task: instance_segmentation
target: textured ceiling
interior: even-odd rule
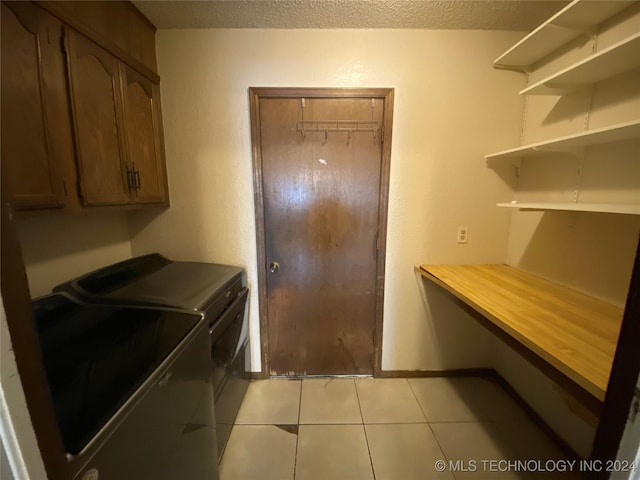
[[[275,0],[151,1],[141,0],[132,2],[159,28],[273,28],[284,29],[307,28],[374,28],[506,30],[529,31],[565,6],[569,1],[522,0]]]

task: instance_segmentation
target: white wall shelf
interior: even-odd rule
[[[494,67],[501,68],[529,71],[535,63],[563,45],[583,34],[593,34],[597,26],[605,20],[634,3],[633,1],[593,1],[575,0],[559,12],[526,36],[494,61]]]
[[[640,66],[640,32],[617,43],[538,82],[520,91],[520,95],[561,95],[569,93],[585,86],[594,84]]]
[[[546,154],[552,152],[570,152],[573,150],[578,150],[585,147],[636,138],[640,138],[640,120],[636,120],[602,128],[583,131],[579,133],[527,145],[487,155],[485,157],[487,161],[500,159],[529,157]]]
[[[606,204],[584,203],[553,203],[541,202],[537,203],[531,202],[513,202],[509,203],[497,203],[498,207],[516,208],[522,210],[549,211],[547,210],[560,211],[583,212],[606,213],[632,215],[640,215],[640,205],[622,204]]]

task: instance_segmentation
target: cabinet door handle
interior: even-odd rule
[[[134,182],[134,175],[133,177],[134,172],[129,168],[127,168],[127,186],[129,190],[133,190],[135,189]]]
[[[139,170],[135,170],[135,186],[136,190],[140,190],[141,188],[141,182]]]

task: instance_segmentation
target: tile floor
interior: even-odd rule
[[[560,460],[565,458],[562,452],[533,422],[509,394],[493,380],[476,377],[448,378],[377,379],[367,378],[330,378],[295,380],[264,380],[252,382],[240,410],[220,466],[222,480],[370,480],[551,479],[580,478],[573,474],[516,471],[501,460]],[[444,471],[438,471],[439,461],[445,462]],[[539,464],[528,462],[529,469]]]

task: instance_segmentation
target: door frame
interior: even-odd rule
[[[261,128],[260,119],[260,100],[264,98],[325,98],[329,99],[348,98],[376,98],[384,101],[383,118],[383,136],[379,196],[378,229],[378,246],[376,264],[376,282],[374,336],[374,358],[373,373],[377,378],[381,373],[385,267],[391,148],[394,92],[394,88],[299,88],[277,87],[249,87],[255,210],[257,254],[258,291],[260,328],[261,370],[255,373],[255,378],[268,378],[270,374],[267,291],[266,248],[266,237],[264,207],[263,176],[263,167],[260,137]]]

